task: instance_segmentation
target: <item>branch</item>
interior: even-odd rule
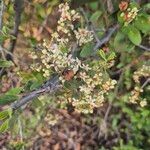
[[[19,32],[19,26],[21,22],[21,14],[23,10],[23,6],[24,0],[15,0],[14,3],[15,17],[15,22],[13,30],[13,33],[11,34],[14,38],[11,40],[9,50],[12,54],[13,53],[16,43],[18,34]],[[7,58],[10,59],[11,59],[11,57],[8,53]]]
[[[11,108],[14,110],[16,110],[26,104],[31,101],[35,98],[36,98],[41,95],[45,93],[52,93],[57,90],[58,90],[59,86],[60,88],[58,76],[54,76],[56,77],[53,77],[50,79],[38,89],[36,89],[36,90],[29,93],[24,96],[19,100],[11,104]]]
[[[99,42],[97,42],[97,43],[95,47],[94,46],[94,51],[98,50],[98,49],[109,41],[112,35],[116,32],[119,27],[119,25],[117,24],[113,26],[114,27],[109,28],[105,35],[104,35],[102,39],[101,38]]]
[[[93,24],[88,18],[83,8],[81,7],[80,6],[80,10],[83,15],[85,20],[88,27],[88,29],[92,30],[94,37],[97,43],[98,42],[100,41],[98,36],[97,35],[96,30],[95,32],[95,28]]]
[[[143,84],[141,87],[143,89],[149,82],[150,84],[150,78],[148,78]]]
[[[142,45],[138,45],[138,47],[146,51],[149,51],[150,53],[150,48]]]

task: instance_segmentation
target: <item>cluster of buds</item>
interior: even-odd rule
[[[120,2],[119,7],[121,12],[120,17],[122,17],[123,21],[124,19],[125,25],[127,25],[133,21],[136,17],[138,12],[139,11],[137,7],[131,7],[129,3],[126,1],[121,1],[121,4]]]
[[[149,77],[150,77],[150,66],[146,65],[143,65],[140,69],[135,72],[134,73],[133,78],[136,83],[140,83],[140,78],[142,77],[146,77],[144,78]]]
[[[131,91],[131,95],[129,99],[130,99],[130,102],[135,104],[139,101],[140,93],[144,92],[142,91],[144,90],[136,86],[132,92]]]
[[[136,84],[138,85],[137,87],[136,85],[134,89],[131,93],[130,99],[129,97],[131,103],[139,103],[141,107],[143,107],[147,105],[147,102],[145,97],[144,99],[140,96],[143,91],[143,89],[142,89],[143,87],[139,88],[138,86],[141,86],[140,85],[140,81],[141,77],[148,78],[150,77],[150,66],[148,65],[143,65],[142,67],[135,72],[134,73],[133,78]]]
[[[106,94],[109,90],[114,89],[115,86],[117,82],[118,81],[114,80],[109,79],[109,80],[102,84],[102,87]]]
[[[111,84],[109,89],[107,88],[107,91],[103,89],[103,81],[104,77],[102,73],[97,71],[94,71],[95,72],[94,75],[89,75],[90,73],[89,74],[85,72],[81,72],[79,76],[80,79],[83,80],[83,84],[79,86],[79,91],[82,93],[80,99],[74,98],[73,99],[73,105],[76,109],[77,111],[85,113],[92,113],[94,108],[95,108],[99,107],[103,105],[104,99],[105,94],[107,94],[108,90],[113,89],[116,82],[115,80],[111,80]],[[93,67],[92,70],[93,71]]]
[[[66,4],[60,4],[59,7],[59,12],[61,13],[60,15],[60,19],[58,21],[57,31],[52,34],[52,37],[56,43],[56,40],[60,45],[60,43],[62,44],[66,44],[71,40],[69,39],[73,36],[71,34],[74,30],[74,22],[78,20],[79,18],[80,20],[80,16],[75,10],[71,10],[68,4],[69,3],[64,3]]]
[[[147,103],[146,99],[141,100],[140,95],[143,91],[144,90],[136,86],[132,92],[131,91],[131,96],[129,98],[130,102],[135,104],[139,103],[141,107],[143,107],[147,105]]]
[[[87,43],[93,40],[93,36],[92,31],[89,31],[85,28],[79,28],[76,32],[76,29],[74,32],[78,43],[80,47],[81,45],[82,47],[82,45]]]
[[[52,38],[60,44],[68,44],[66,43],[71,42],[72,37],[75,37],[77,41],[77,42],[80,46],[93,40],[93,36],[91,31],[89,31],[85,28],[86,29],[77,28],[79,29],[75,30],[75,26],[74,25],[75,21],[78,21],[81,17],[75,10],[71,10],[68,4],[69,3],[64,3],[66,4],[60,4],[59,7],[59,12],[61,13],[60,18],[58,21],[57,31],[52,34]]]
[[[83,64],[83,66],[80,60],[76,57],[77,58],[73,58],[73,56],[71,54],[63,53],[60,46],[56,44],[49,44],[45,42],[44,42],[42,46],[43,47],[42,54],[39,56],[36,55],[38,54],[32,53],[32,57],[35,59],[38,59],[40,56],[41,63],[34,64],[32,67],[34,69],[39,72],[43,72],[43,76],[45,77],[49,77],[51,73],[52,70],[50,69],[54,69],[54,71],[61,74],[66,68],[67,68],[73,71],[74,75],[79,69],[80,68],[87,68],[87,66]],[[64,82],[63,78],[62,81]]]

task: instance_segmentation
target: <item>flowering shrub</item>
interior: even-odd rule
[[[58,21],[57,31],[52,34],[52,39],[50,43],[43,42],[42,46],[41,44],[42,48],[41,52],[33,52],[31,56],[35,59],[40,59],[41,63],[39,62],[33,65],[32,68],[40,72],[42,71],[44,77],[49,77],[53,71],[59,73],[59,79],[65,87],[65,82],[69,80],[70,85],[72,81],[74,82],[78,82],[78,86],[74,89],[70,86],[66,88],[70,95],[61,95],[61,100],[62,98],[67,105],[68,100],[77,111],[87,113],[91,112],[92,114],[94,107],[101,107],[106,98],[105,97],[108,93],[108,91],[114,89],[114,85],[116,84],[116,81],[111,79],[107,73],[103,71],[104,67],[100,66],[100,63],[96,64],[95,65],[96,61],[87,61],[83,62],[80,57],[75,56],[75,51],[77,51],[77,48],[81,49],[85,44],[93,41],[93,31],[89,31],[86,26],[85,28],[76,27],[73,22],[78,21],[79,25],[80,23],[79,19],[82,17],[74,10],[70,10],[68,3],[59,5],[60,18]],[[75,44],[75,48],[73,47]]]
[[[150,113],[149,108],[149,88],[150,78],[149,55],[149,35],[150,29],[149,4],[143,5],[143,1],[136,2],[127,0],[120,1],[114,0],[105,1],[101,0],[93,1],[74,1],[78,5],[85,3],[78,9],[73,0],[68,3],[65,2],[52,10],[52,6],[56,5],[59,1],[35,0],[32,2],[25,1],[25,13],[21,19],[26,22],[31,14],[31,7],[35,8],[33,12],[37,11],[37,15],[31,24],[27,24],[27,29],[25,23],[18,25],[19,21],[15,18],[15,24],[14,30],[21,31],[19,35],[15,34],[9,35],[10,27],[14,24],[8,20],[12,20],[12,9],[13,7],[18,18],[16,7],[24,0],[13,0],[14,8],[8,0],[1,4],[0,13],[5,15],[0,20],[1,24],[7,24],[0,31],[1,35],[0,56],[3,56],[0,60],[0,77],[2,74],[2,79],[0,82],[0,109],[7,109],[0,112],[0,132],[4,132],[13,126],[17,139],[13,138],[9,143],[11,149],[21,149],[20,147],[26,146],[24,141],[29,141],[29,146],[32,143],[28,137],[32,137],[36,134],[33,140],[40,140],[44,137],[47,147],[41,149],[51,149],[54,145],[54,149],[81,149],[97,149],[101,148],[112,149],[134,149],[134,145],[138,149],[149,148],[149,143],[150,121],[147,119]],[[23,65],[22,64],[26,58],[19,53],[22,42],[26,45],[22,38],[28,42],[28,46],[32,47],[32,51]],[[6,48],[10,40],[11,50],[16,44],[17,50],[13,54]],[[86,137],[91,138],[89,144],[93,143],[92,148],[87,146],[83,147],[82,143],[87,142]],[[8,7],[6,11],[10,11],[10,16],[2,9],[4,4]],[[36,19],[39,19],[40,25],[36,24]],[[68,128],[68,122],[74,123]],[[60,140],[56,136],[60,137],[62,143],[56,143]],[[52,141],[47,145],[47,139]],[[11,58],[15,62],[15,66],[12,62]],[[31,67],[29,61],[33,61]],[[51,137],[55,136],[56,141]],[[65,142],[68,141],[68,148]],[[17,37],[20,39],[16,42]],[[28,66],[25,62],[29,62]],[[31,101],[30,105],[26,105]],[[81,126],[81,130],[77,129]],[[44,39],[42,43],[41,39]],[[63,128],[60,132],[61,127]]]

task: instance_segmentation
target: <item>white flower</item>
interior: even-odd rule
[[[85,28],[78,28],[77,32],[76,29],[74,32],[79,45],[79,46],[83,46],[82,45],[87,43],[93,40],[93,35],[91,31],[89,31]]]
[[[140,103],[140,106],[143,107],[147,105],[147,101],[146,100],[142,100]]]

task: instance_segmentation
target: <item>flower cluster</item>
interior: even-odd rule
[[[103,75],[103,70],[100,65],[90,61],[84,61],[86,62],[81,61],[78,57],[73,55],[74,54],[72,49],[73,45],[77,45],[77,50],[78,50],[87,43],[93,40],[93,35],[91,31],[88,31],[86,27],[85,28],[75,27],[74,22],[78,20],[80,16],[75,10],[71,10],[67,3],[59,5],[60,18],[58,21],[57,31],[52,34],[51,42],[44,41],[41,46],[41,50],[35,53],[34,51],[31,56],[38,62],[31,67],[37,71],[42,73],[45,78],[49,77],[54,70],[59,75],[59,79],[64,86],[66,81],[72,82],[71,80],[78,82],[76,89],[72,89],[72,85],[68,88],[64,88],[63,94],[59,98],[59,94],[56,96],[57,100],[63,100],[62,105],[64,105],[68,102],[74,106],[76,110],[80,112],[87,113],[92,112],[95,107],[101,107],[104,101],[104,96],[108,94],[107,92],[113,89],[116,81],[110,79],[108,75],[106,78],[106,71]]]
[[[75,37],[77,41],[80,46],[93,40],[93,36],[91,31],[89,31],[85,28],[79,28],[76,30],[74,25],[75,21],[77,21],[82,17],[74,10],[70,10],[68,3],[64,3],[66,4],[61,4],[59,7],[59,12],[61,13],[60,18],[58,21],[57,31],[52,34],[52,38],[58,42],[60,44],[68,44],[66,43],[71,42],[71,38],[74,37]]]
[[[66,4],[60,4],[59,7],[59,12],[61,13],[60,15],[60,19],[58,21],[57,31],[52,34],[52,37],[56,43],[56,40],[59,44],[62,43],[60,44],[65,44],[69,42],[72,35],[70,34],[74,31],[75,25],[74,27],[74,22],[78,20],[79,18],[80,20],[80,15],[74,10],[70,10],[70,8],[68,4],[69,3],[64,3]]]
[[[103,90],[106,92],[112,89],[114,89],[115,86],[117,82],[115,81],[117,80],[113,80],[109,79],[109,80],[105,82],[102,86]]]
[[[142,86],[140,89],[139,85],[140,87],[140,78],[142,77],[146,77],[144,78],[149,77],[150,77],[150,66],[144,65],[142,67],[135,72],[134,73],[133,78],[135,82],[138,86],[135,86],[133,91],[132,91],[130,96],[129,98],[131,103],[139,103],[141,107],[143,107],[147,105],[147,103],[146,98],[142,99],[140,96],[143,91],[142,87],[143,88]]]
[[[129,98],[130,102],[135,104],[139,102],[140,106],[143,107],[147,105],[147,103],[146,99],[142,99],[141,101],[140,95],[143,91],[144,90],[136,86],[132,92],[131,91],[131,96]]]
[[[143,77],[150,77],[150,66],[146,65],[143,65],[140,69],[135,72],[134,73],[133,78],[136,83],[140,83],[140,78]]]
[[[65,52],[65,54],[61,49],[62,47],[56,44],[49,44],[48,46],[48,43],[44,42],[42,46],[43,47],[42,54],[39,56],[37,56],[34,51],[32,54],[32,58],[36,59],[40,58],[41,62],[42,63],[37,63],[32,66],[32,70],[33,69],[39,72],[43,72],[43,76],[45,77],[49,77],[51,73],[52,69],[51,71],[52,67],[56,73],[62,74],[62,73],[66,68],[73,71],[74,74],[81,68],[85,70],[89,70],[90,68],[86,65],[82,63],[81,62],[77,57],[75,58],[74,59],[72,55]],[[60,79],[63,83],[65,81],[63,77],[61,75]]]
[[[115,84],[116,84],[116,81],[114,80],[109,79],[109,85],[110,87],[104,90],[103,88],[107,86],[108,84],[108,82],[104,83],[104,75],[102,73],[95,70],[93,75],[88,75],[91,73],[81,72],[80,73],[79,77],[83,82],[79,87],[79,91],[82,93],[79,99],[75,98],[73,98],[73,106],[75,106],[76,110],[80,112],[87,113],[92,113],[94,108],[96,108],[102,106],[105,99],[104,97],[107,92],[112,89],[113,89]],[[92,70],[93,72],[93,67]]]
[[[128,4],[129,3],[125,1],[121,1],[121,4],[120,2],[119,7],[121,12],[120,17],[122,17],[123,21],[124,19],[125,25],[127,25],[133,21],[136,17],[139,10],[138,9],[136,6],[132,7],[130,6],[132,5]]]
[[[82,45],[87,43],[93,40],[93,36],[92,31],[89,31],[85,28],[79,28],[76,32],[76,29],[74,32],[78,43],[80,47],[81,45],[82,47]]]
[[[57,123],[60,117],[58,116],[60,115],[54,114],[56,115],[49,113],[51,112],[48,112],[45,117],[44,120],[48,125],[53,126]]]

